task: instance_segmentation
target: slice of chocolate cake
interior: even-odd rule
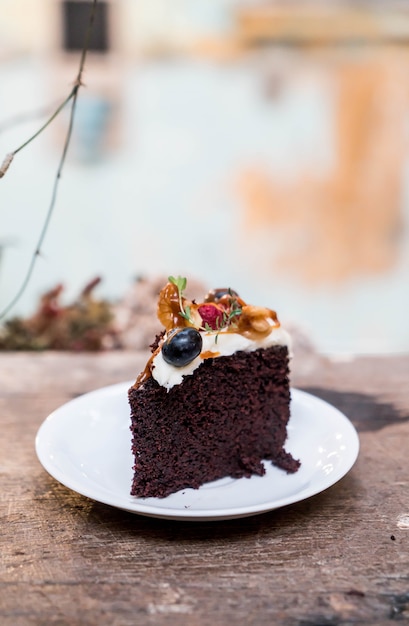
[[[140,497],[164,497],[186,487],[198,488],[203,484],[226,476],[239,477],[265,474],[263,460],[268,460],[288,472],[295,472],[301,464],[284,450],[289,416],[289,336],[281,327],[273,310],[247,305],[232,289],[221,289],[210,292],[201,304],[184,298],[186,279],[170,277],[169,282],[159,294],[158,317],[166,329],[152,347],[153,353],[146,367],[129,391],[131,414],[132,448],[135,461],[131,494]]]

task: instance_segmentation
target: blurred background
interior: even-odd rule
[[[409,87],[409,1],[193,0],[100,0],[68,158],[63,171],[55,213],[32,280],[11,315],[30,313],[42,292],[63,281],[68,298],[97,274],[103,278],[99,293],[114,301],[120,300],[136,276],[189,275],[209,286],[232,286],[249,302],[277,309],[281,321],[297,325],[322,352],[335,354],[400,352],[409,350],[409,180],[408,157]],[[80,52],[92,2],[84,0],[0,0],[0,160],[29,137],[69,92],[78,70]],[[59,116],[43,135],[19,153],[0,185],[0,308],[9,303],[23,279],[43,225],[67,128],[68,112]]]

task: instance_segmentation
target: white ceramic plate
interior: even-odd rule
[[[103,388],[74,399],[53,412],[40,427],[36,439],[36,452],[43,467],[62,484],[75,491],[96,501],[138,514],[169,519],[199,520],[213,520],[243,517],[265,512],[305,499],[322,491],[334,484],[348,472],[356,460],[359,449],[358,435],[349,420],[337,409],[320,399],[296,389],[292,390],[291,412],[286,449],[303,463],[297,473],[290,475],[266,462],[265,476],[237,479],[225,478],[205,485],[197,490],[185,489],[165,498],[135,498],[129,494],[132,477],[133,458],[130,449],[130,423],[127,394],[131,381]]]

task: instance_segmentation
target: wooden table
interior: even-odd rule
[[[293,384],[329,401],[347,414],[360,432],[361,450],[357,463],[345,478],[321,494],[285,508],[249,518],[215,522],[177,522],[138,516],[97,503],[70,491],[48,475],[39,464],[34,451],[34,439],[41,422],[54,409],[75,396],[101,386],[133,378],[145,360],[140,353],[120,352],[93,355],[0,353],[1,574],[0,579],[0,625],[97,625],[169,624],[178,625],[242,624],[300,626],[372,625],[409,622],[409,356],[361,358],[343,362],[332,362],[316,356],[303,355],[293,360]]]

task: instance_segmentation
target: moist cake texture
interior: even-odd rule
[[[198,488],[204,483],[228,476],[236,478],[266,473],[263,461],[269,461],[288,472],[295,472],[301,464],[285,451],[290,398],[289,373],[289,337],[281,328],[274,310],[249,306],[231,288],[210,291],[203,303],[189,302],[184,296],[185,279],[171,277],[159,296],[158,316],[165,327],[164,333],[157,337],[152,347],[153,353],[146,367],[129,390],[131,413],[132,450],[135,462],[131,494],[140,497],[165,497],[184,488]]]

